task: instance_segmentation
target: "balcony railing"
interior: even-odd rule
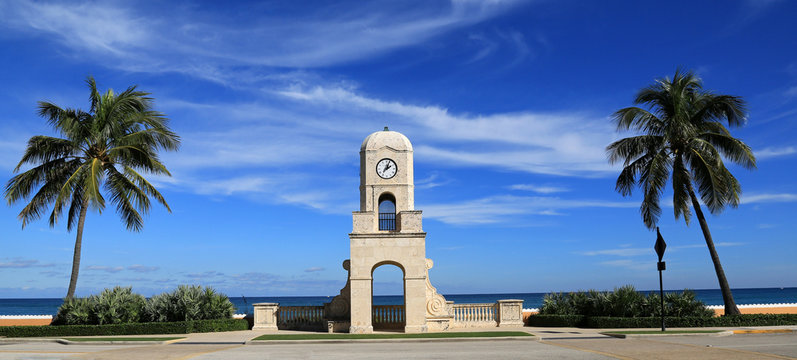
[[[396,231],[396,213],[379,213],[379,230],[383,230]]]

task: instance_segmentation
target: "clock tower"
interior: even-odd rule
[[[344,268],[350,272],[348,282],[340,294],[330,304],[330,313],[335,317],[350,317],[350,333],[369,333],[373,331],[373,271],[381,265],[396,265],[404,274],[404,300],[403,315],[405,332],[411,333],[446,330],[451,317],[445,300],[430,283],[428,273],[433,264],[431,260],[426,258],[425,247],[426,234],[422,228],[422,211],[414,209],[413,148],[407,137],[386,127],[383,131],[375,132],[365,138],[360,149],[360,210],[353,212],[353,229],[350,235],[350,259],[344,262]]]

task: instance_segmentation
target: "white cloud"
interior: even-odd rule
[[[636,271],[640,271],[651,270],[651,268],[655,269],[651,262],[647,262],[635,261],[627,259],[621,259],[617,260],[613,260],[600,262],[599,264],[602,265],[617,267],[620,267]]]
[[[447,164],[502,167],[525,172],[573,176],[602,176],[612,171],[606,160],[603,148],[617,136],[609,122],[603,118],[591,119],[587,116],[578,114],[542,114],[526,112],[483,115],[456,115],[441,107],[412,105],[366,97],[341,87],[315,87],[309,88],[297,87],[277,92],[283,96],[314,106],[345,109],[354,117],[365,116],[360,112],[373,113],[368,119],[378,116],[415,140],[415,154],[423,154],[424,158]]]
[[[783,193],[779,193],[777,194],[765,194],[747,195],[743,195],[740,201],[741,204],[766,203],[781,202],[797,202],[797,194]]]
[[[135,265],[128,266],[127,269],[128,270],[141,273],[152,272],[156,271],[160,268],[157,266],[148,266],[137,264],[133,264]]]
[[[452,30],[483,21],[512,8],[517,1],[454,1],[440,6],[425,6],[425,2],[410,4],[403,2],[340,2],[278,17],[272,15],[271,4],[225,4],[226,11],[218,11],[212,6],[182,6],[174,3],[150,5],[137,3],[135,7],[118,2],[92,2],[46,3],[22,0],[0,3],[0,11],[5,15],[6,27],[51,38],[69,48],[78,57],[87,53],[106,57],[106,64],[130,71],[152,72],[173,71],[221,82],[232,83],[231,75],[238,80],[250,80],[246,76],[234,75],[228,69],[236,66],[297,67],[302,68],[330,66],[368,58],[397,49],[421,43]]]
[[[778,157],[791,155],[797,153],[797,148],[790,146],[783,147],[769,147],[753,152],[758,160],[768,159]]]
[[[648,255],[654,252],[652,248],[620,248],[618,249],[612,249],[592,251],[581,252],[580,255],[591,256],[607,255],[614,256],[633,256]]]
[[[212,194],[231,195],[237,193],[265,192],[268,188],[269,180],[262,177],[237,177],[218,180],[195,181],[191,184],[197,193],[207,195]]]
[[[565,187],[553,186],[542,185],[528,184],[516,184],[508,187],[513,190],[521,190],[534,192],[544,194],[548,194],[562,192],[567,192],[571,190]]]
[[[589,251],[579,252],[578,254],[586,256],[614,256],[625,257],[646,256],[655,254],[653,247],[643,248],[620,247],[620,248],[609,249]],[[695,244],[672,246],[667,247],[667,252],[678,251],[688,249],[702,249],[707,246],[703,243]],[[740,242],[719,242],[715,243],[715,247],[729,247],[746,245],[746,243]]]
[[[84,270],[93,271],[101,271],[109,273],[116,273],[121,271],[125,268],[121,266],[112,267],[108,266],[90,265],[92,266],[88,266],[84,267]]]
[[[0,262],[0,269],[7,268],[22,268],[45,267],[52,267],[56,265],[49,263],[40,263],[39,260],[33,259],[11,258],[12,259],[6,258]]]
[[[70,48],[119,56],[124,56],[131,49],[152,41],[151,26],[142,18],[138,18],[125,9],[119,7],[111,6],[107,3],[45,3],[29,1],[16,1],[7,3],[0,7],[6,15],[5,19],[10,26],[55,37]]]
[[[554,197],[530,197],[508,196],[495,196],[456,203],[442,204],[425,204],[421,206],[426,218],[434,219],[451,224],[481,224],[507,222],[520,215],[539,215],[546,216],[561,214],[555,210],[579,208],[623,208],[636,207],[636,203],[603,201],[561,199]]]
[[[311,267],[304,270],[306,272],[317,272],[325,270],[325,268],[321,267]]]
[[[414,181],[415,189],[429,189],[434,188],[448,184],[451,180],[438,180],[440,175],[436,173],[432,173],[432,174],[425,178]]]

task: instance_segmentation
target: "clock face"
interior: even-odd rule
[[[381,178],[388,179],[392,178],[397,172],[397,166],[395,162],[390,159],[386,158],[381,160],[377,163],[376,168],[377,173]]]

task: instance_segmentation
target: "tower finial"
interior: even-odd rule
[[[384,131],[389,131],[388,126],[385,126],[384,129]]]

